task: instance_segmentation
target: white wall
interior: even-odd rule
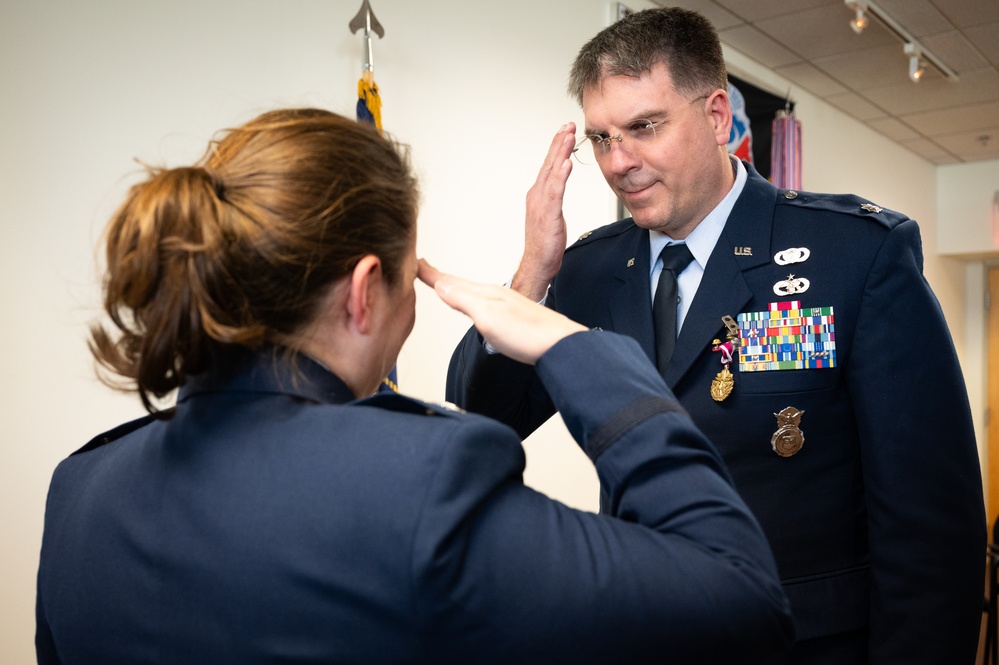
[[[992,218],[993,203],[999,192],[999,159],[982,162],[943,166],[938,169],[938,180],[940,188],[938,212],[941,222],[941,231],[939,239],[939,251],[944,254],[959,256],[990,256],[999,251],[999,218]]]
[[[989,407],[988,380],[987,316],[983,306],[987,287],[987,266],[994,266],[999,258],[999,219],[993,217],[992,207],[999,190],[999,159],[983,162],[943,166],[938,169],[938,199],[937,204],[939,253],[954,258],[944,259],[950,263],[962,262],[965,273],[965,355],[963,365],[973,411],[976,417],[976,430],[984,469],[988,469],[987,412]],[[999,306],[998,294],[992,294],[993,306]],[[998,480],[986,478],[986,488]]]
[[[197,159],[213,132],[280,105],[317,105],[352,116],[361,59],[361,38],[347,29],[361,1],[175,0],[169,3],[82,0],[21,3],[3,0],[0,27],[0,202],[0,280],[6,312],[0,336],[1,367],[0,518],[0,662],[32,662],[34,584],[46,487],[55,464],[98,432],[143,412],[135,398],[114,394],[95,381],[85,343],[87,325],[100,311],[96,247],[99,233],[137,169],[134,159],[174,166]],[[563,91],[569,65],[580,45],[608,22],[613,3],[602,0],[503,1],[371,0],[387,36],[374,42],[376,79],[382,89],[384,127],[411,147],[423,188],[419,252],[442,268],[482,281],[508,280],[521,251],[523,199],[555,129],[581,115]],[[934,168],[814,98],[791,88],[804,126],[804,180],[807,189],[857,192],[921,220],[927,247],[927,272],[938,287],[952,326],[964,320],[963,273],[955,277],[931,252],[936,221]],[[467,324],[420,288],[417,325],[398,362],[403,390],[428,399],[441,399],[448,357]],[[554,420],[528,440],[528,482],[571,504],[592,510],[597,505],[594,472]],[[615,205],[597,170],[577,168],[570,181],[566,210],[571,237],[611,219]],[[788,84],[737,53],[727,52],[734,72],[783,92]],[[645,0],[630,0],[634,10],[649,6]]]

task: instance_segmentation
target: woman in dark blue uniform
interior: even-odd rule
[[[303,109],[270,112],[223,136],[193,167],[155,170],[131,192],[108,226],[104,303],[113,327],[94,326],[90,346],[100,365],[135,388],[150,415],[101,434],[58,466],[49,492],[38,582],[36,644],[39,663],[464,663],[755,662],[779,652],[792,637],[788,609],[762,532],[736,494],[715,450],[691,423],[634,340],[611,333],[589,330],[510,291],[444,276],[415,256],[417,189],[403,151],[373,129],[327,112]],[[417,275],[472,320],[498,351],[535,366],[577,440],[597,466],[606,515],[572,510],[522,485],[524,455],[516,432],[490,420],[392,394],[374,394],[413,326]],[[162,411],[155,406],[176,389],[176,406]]]

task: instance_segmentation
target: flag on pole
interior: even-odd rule
[[[365,43],[365,60],[361,77],[358,82],[358,99],[356,107],[356,114],[358,122],[367,122],[373,124],[380,132],[382,128],[381,113],[381,100],[378,87],[374,81],[373,66],[373,54],[371,33],[375,32],[380,38],[384,38],[384,29],[375,17],[368,0],[364,0],[358,13],[349,24],[352,34],[363,28]],[[394,365],[378,387],[378,393],[394,393],[399,391],[397,369]]]
[[[371,123],[380,130],[382,129],[381,116],[381,100],[378,87],[374,81],[373,72],[365,70],[358,82],[358,98],[356,111],[358,120]]]
[[[793,111],[787,110],[778,110],[772,124],[771,171],[771,178],[774,185],[779,188],[786,189],[801,189],[802,185],[801,156],[802,143],[801,132],[801,123],[797,120]]]
[[[772,182],[771,163],[773,120],[779,110],[794,111],[794,103],[786,96],[779,96],[730,74],[728,78],[728,87],[733,119],[728,146],[728,152],[753,166],[761,176]]]
[[[368,0],[363,0],[361,8],[355,17],[350,21],[349,28],[353,34],[363,28],[365,44],[365,59],[362,71],[362,75],[358,82],[357,120],[372,123],[380,132],[382,128],[381,117],[381,100],[378,88],[374,81],[373,64],[372,31],[382,39],[384,35],[384,29],[375,16]]]

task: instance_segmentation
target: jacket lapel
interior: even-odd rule
[[[651,294],[649,278],[649,236],[646,230],[635,227],[628,242],[627,258],[615,267],[611,279],[613,283],[611,296],[608,300],[612,330],[632,337],[637,341],[650,359],[655,363],[655,341],[652,327],[651,308]],[[628,264],[633,258],[634,264]]]

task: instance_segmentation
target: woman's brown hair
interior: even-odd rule
[[[154,398],[163,398],[191,376],[208,370],[212,357],[227,346],[258,348],[268,344],[293,345],[295,333],[311,320],[321,298],[332,284],[348,274],[364,255],[378,255],[388,282],[397,283],[404,256],[414,238],[418,193],[405,150],[372,127],[321,109],[293,109],[268,112],[212,142],[205,156],[192,167],[148,170],[147,179],[133,187],[106,227],[106,273],[104,281],[104,308],[119,333],[113,336],[99,323],[91,327],[90,349],[101,367],[125,379],[124,385],[103,374],[101,379],[116,388],[136,390],[148,412],[155,413]]]

